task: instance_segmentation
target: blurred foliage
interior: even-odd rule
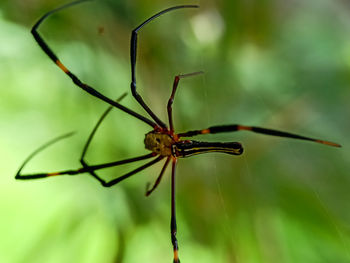
[[[211,154],[180,160],[178,165],[177,188],[178,236],[181,262],[237,262],[242,263],[287,262],[350,262],[350,161],[349,139],[350,59],[350,3],[343,0],[234,1],[226,0],[207,1],[193,0],[202,6],[197,10],[182,10],[165,15],[148,25],[140,32],[137,68],[138,88],[145,100],[162,119],[166,120],[166,105],[175,74],[204,70],[205,74],[181,81],[174,105],[176,131],[204,128],[214,124],[237,123],[274,128],[339,142],[344,148],[338,149],[315,144],[247,133],[198,136],[201,140],[222,141],[240,141],[246,148],[242,157]],[[156,179],[162,165],[156,165],[109,189],[103,188],[91,176],[59,177],[33,181],[14,181],[16,170],[29,153],[51,138],[69,131],[77,131],[77,135],[44,151],[31,162],[26,171],[52,171],[80,166],[78,160],[85,141],[94,124],[108,105],[79,90],[43,53],[30,35],[30,27],[42,14],[65,2],[56,0],[1,0],[0,5],[0,114],[1,118],[0,141],[1,170],[0,197],[0,263],[33,262],[172,262],[172,253],[169,230],[170,216],[170,184],[168,171],[159,188],[148,198],[144,198],[145,184]],[[145,115],[130,93],[129,39],[131,30],[149,16],[164,8],[184,3],[178,0],[128,1],[100,0],[79,5],[51,16],[39,30],[65,64],[83,80],[111,98],[118,98],[124,91],[129,93],[121,103]],[[98,163],[138,156],[144,153],[143,138],[150,127],[116,109],[107,117],[91,146],[88,156],[89,163]],[[104,178],[113,178],[139,165],[133,164],[103,172]]]

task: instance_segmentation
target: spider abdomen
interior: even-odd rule
[[[199,154],[213,152],[219,152],[234,155],[241,155],[243,152],[243,148],[241,144],[237,142],[205,142],[189,140],[182,141],[176,142],[173,146],[173,151],[176,156],[181,157],[187,157]]]

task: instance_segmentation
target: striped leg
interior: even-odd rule
[[[264,128],[252,126],[245,126],[237,124],[233,124],[231,125],[213,126],[206,129],[198,130],[194,130],[183,133],[176,134],[180,137],[190,137],[202,134],[211,134],[229,132],[234,132],[244,130],[267,135],[283,137],[295,139],[305,140],[323,144],[330,146],[337,147],[341,147],[341,145],[333,142],[317,139],[307,137],[287,132]]]
[[[58,58],[55,54],[46,43],[40,35],[37,30],[40,25],[46,18],[52,14],[61,10],[80,3],[85,2],[90,0],[78,0],[80,1],[75,1],[62,6],[50,11],[42,16],[35,24],[32,28],[31,32],[37,43],[53,62],[65,73],[69,76],[75,85],[76,85],[93,96],[98,98],[119,109],[135,117],[149,125],[154,128],[159,126],[157,124],[147,118],[116,102],[110,99],[99,92],[92,87],[84,83],[65,66]]]
[[[177,231],[176,216],[175,191],[175,182],[177,158],[173,158],[172,163],[172,167],[171,186],[171,226],[170,224],[171,232],[171,239],[173,247],[174,256],[173,261],[173,263],[180,263],[179,257],[178,254],[178,242],[176,237]]]

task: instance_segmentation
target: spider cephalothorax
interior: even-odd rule
[[[172,146],[175,142],[175,140],[168,134],[160,132],[152,131],[148,133],[147,133],[144,140],[145,148],[160,155],[165,157],[168,156],[172,155]]]

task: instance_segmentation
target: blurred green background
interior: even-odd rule
[[[165,15],[147,26],[140,32],[137,69],[138,89],[147,103],[162,119],[166,120],[166,105],[175,75],[202,70],[206,74],[181,80],[174,104],[174,117],[177,132],[214,125],[236,123],[274,128],[341,143],[344,147],[339,149],[312,143],[240,132],[231,134],[199,136],[198,139],[214,141],[239,141],[245,146],[245,153],[239,157],[217,154],[207,154],[180,160],[177,172],[177,204],[178,234],[181,262],[236,262],[240,263],[295,262],[350,262],[350,152],[349,148],[350,50],[350,2],[345,0],[299,0],[277,1],[270,0],[210,1],[194,0],[186,3],[201,4],[201,9],[178,11]],[[104,188],[89,175],[66,176],[30,181],[15,181],[14,176],[21,163],[34,149],[58,135],[77,130],[77,135],[53,146],[40,154],[26,167],[25,172],[54,171],[67,168],[78,168],[80,153],[90,131],[107,105],[80,90],[48,58],[37,45],[30,33],[31,26],[44,13],[68,1],[56,0],[1,0],[0,5],[0,176],[0,263],[33,262],[124,262],[173,262],[170,238],[170,168],[157,190],[148,198],[144,197],[146,183],[154,181],[162,167],[160,163],[111,188]],[[145,115],[130,93],[129,39],[131,30],[145,19],[164,8],[186,2],[177,0],[129,1],[103,0],[85,3],[63,11],[49,18],[40,29],[44,38],[67,66],[83,80],[111,98],[116,98],[126,91],[129,95],[121,103]],[[143,137],[150,127],[136,119],[115,109],[103,124],[91,146],[87,159],[93,164],[144,155]],[[136,167],[139,163],[102,172],[103,178],[113,178]]]

